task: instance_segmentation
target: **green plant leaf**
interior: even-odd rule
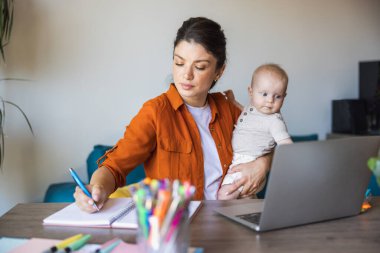
[[[28,118],[22,109],[16,104],[12,102],[4,100],[1,96],[0,98],[0,102],[1,106],[0,111],[0,171],[3,172],[3,166],[5,151],[4,129],[5,115],[5,104],[8,104],[13,106],[17,108],[21,113],[25,119],[33,136],[34,136],[34,132],[30,122]]]
[[[10,39],[13,24],[14,10],[14,0],[0,0],[0,51],[3,61],[5,61],[5,55],[4,48],[8,43]]]
[[[24,117],[26,121],[33,136],[34,136],[34,132],[31,125],[29,120],[28,118],[22,109],[16,104],[12,102],[8,101],[3,101],[6,103],[11,105],[15,107],[21,112]]]
[[[3,168],[4,154],[5,154],[4,149],[5,145],[4,138],[4,125],[5,109],[5,105],[4,100],[0,97],[2,109],[1,107],[0,112],[0,146],[0,171],[3,172]]]

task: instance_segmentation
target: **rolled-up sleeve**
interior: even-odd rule
[[[143,106],[135,117],[131,121],[129,125],[127,126],[123,136],[110,151],[106,153],[104,161],[99,165],[108,168],[115,178],[116,187],[124,186],[126,181],[125,181],[127,174],[140,164],[147,160],[156,147],[156,117],[157,113],[155,107],[150,100],[143,105]]]

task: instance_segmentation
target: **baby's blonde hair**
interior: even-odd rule
[[[282,81],[285,86],[285,90],[286,90],[288,83],[288,76],[284,69],[281,68],[278,64],[270,63],[268,64],[264,64],[258,67],[254,72],[252,77],[251,86],[253,87],[255,80],[260,73],[267,72],[274,75]]]

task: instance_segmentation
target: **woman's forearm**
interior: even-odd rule
[[[265,170],[267,174],[270,170],[272,162],[273,156],[273,152],[269,153],[265,155],[258,158],[257,160],[262,163],[261,168],[265,169]]]
[[[90,182],[91,185],[97,185],[102,186],[105,192],[107,197],[112,193],[114,192],[115,188],[115,180],[113,174],[104,166],[100,167],[93,173]]]

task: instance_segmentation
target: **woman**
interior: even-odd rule
[[[178,31],[174,44],[173,63],[172,72],[174,81],[167,92],[145,103],[139,113],[135,116],[127,127],[124,135],[111,150],[106,153],[104,161],[93,175],[88,188],[92,195],[93,200],[87,196],[77,187],[74,196],[79,207],[88,212],[94,212],[93,199],[100,209],[108,197],[116,188],[125,185],[125,177],[135,167],[143,162],[147,177],[159,179],[163,178],[187,180],[196,187],[195,199],[216,199],[217,191],[223,178],[226,173],[232,158],[231,138],[234,125],[241,111],[232,101],[220,93],[208,93],[223,74],[225,68],[226,54],[226,40],[223,31],[218,23],[203,17],[186,20]],[[248,196],[254,193],[263,181],[270,165],[271,157],[265,156],[253,162],[236,166],[231,172],[242,171],[242,178],[230,186],[230,193],[234,192],[243,186],[240,196]]]

